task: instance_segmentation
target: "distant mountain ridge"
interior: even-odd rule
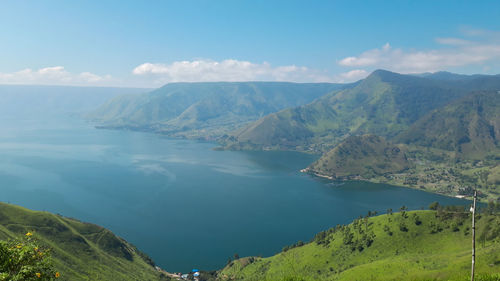
[[[420,188],[450,195],[470,195],[473,188],[479,189],[482,198],[490,200],[500,200],[500,116],[500,91],[480,91],[471,93],[442,107],[429,112],[392,140],[395,145],[386,142],[378,136],[351,136],[323,155],[319,160],[312,164],[304,171],[317,175],[334,179],[362,179]]]
[[[283,110],[279,112],[270,114],[240,130],[234,132],[232,139],[225,144],[228,149],[258,149],[265,148],[303,150],[326,151],[330,149],[350,135],[375,134],[390,139],[403,131],[420,118],[432,110],[445,105],[452,101],[462,97],[472,90],[495,89],[500,89],[500,76],[480,76],[459,80],[439,80],[399,74],[383,70],[377,70],[354,87],[328,94],[306,105]]]
[[[432,147],[457,152],[461,155],[468,158],[481,159],[485,157],[489,154],[500,148],[500,91],[481,92],[473,93],[442,108],[437,109],[431,112],[416,122],[407,130],[395,138],[395,142],[418,145],[426,147]]]
[[[0,117],[16,118],[18,116],[27,117],[68,114],[79,114],[87,112],[94,109],[113,97],[124,94],[132,95],[131,96],[149,91],[149,89],[139,88],[94,87],[60,86],[30,85],[0,85]]]
[[[120,96],[88,116],[106,128],[121,128],[151,131],[177,137],[202,138],[216,140],[222,145],[217,149],[244,150],[297,150],[324,154],[319,160],[307,169],[311,172],[333,178],[359,178],[429,190],[448,195],[470,195],[471,187],[484,188],[483,198],[496,199],[500,193],[499,105],[500,75],[466,75],[443,72],[416,74],[400,74],[384,70],[376,70],[363,80],[349,85],[251,82],[233,83],[180,83],[170,84],[149,93],[136,96]]]
[[[122,128],[151,131],[179,137],[210,138],[219,137],[248,123],[273,112],[286,108],[305,104],[327,93],[350,86],[341,84],[319,83],[258,82],[208,82],[204,83],[171,83],[153,91],[137,96],[120,96],[111,100],[96,110],[88,114],[87,118],[106,128]]]

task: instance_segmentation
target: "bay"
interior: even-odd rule
[[[389,208],[397,210],[403,205],[415,210],[426,207],[432,202],[438,201],[442,204],[467,204],[467,201],[405,188],[361,182],[335,183],[303,174],[298,171],[315,160],[317,156],[292,152],[244,152],[211,150],[216,144],[198,141],[169,139],[163,136],[137,132],[98,130],[76,117],[56,117],[24,119],[1,117],[0,122],[0,200],[33,209],[49,211],[104,226],[132,243],[155,260],[158,265],[170,272],[187,271],[193,268],[208,270],[220,269],[236,252],[241,256],[259,255],[268,256],[299,240],[308,241],[318,232],[339,224],[345,224],[369,211],[384,213]]]

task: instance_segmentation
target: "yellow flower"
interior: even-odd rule
[[[37,251],[40,249],[37,247],[35,247],[34,250]]]
[[[56,278],[59,278],[60,277],[60,273],[58,272],[56,272],[55,275]]]
[[[43,252],[39,252],[39,255],[42,256],[43,254]]]
[[[17,249],[18,247],[18,249],[22,247],[21,243],[20,245],[19,243],[16,247]]]
[[[32,236],[33,234],[30,232],[28,232],[24,235],[28,236]]]
[[[37,271],[36,275],[39,279],[41,277],[41,273],[38,273]]]

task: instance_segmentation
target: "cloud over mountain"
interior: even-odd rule
[[[140,65],[133,69],[132,73],[136,75],[143,75],[152,76],[156,79],[157,83],[178,82],[196,82],[219,81],[282,81],[305,82],[327,82],[332,81],[332,77],[323,72],[303,66],[290,65],[284,66],[273,66],[267,62],[259,63],[232,59],[228,59],[220,61],[201,59],[202,60],[178,61],[169,64],[155,63],[145,63]]]
[[[52,67],[47,67],[34,70],[29,68],[18,71],[17,72],[5,73],[0,72],[0,83],[5,84],[27,84],[50,85],[103,85],[113,80],[110,75],[100,76],[91,72],[73,73],[69,72],[62,66],[54,66]]]
[[[381,68],[399,72],[408,73],[433,72],[454,67],[460,67],[472,65],[478,65],[500,61],[500,38],[497,33],[483,31],[483,32],[476,31],[474,32],[463,32],[473,38],[466,39],[449,37],[443,38],[437,38],[435,41],[439,44],[439,48],[424,50],[405,50],[401,48],[393,48],[388,42],[380,48],[370,49],[358,55],[346,57],[338,61],[339,66],[361,68],[362,67],[374,69]]]

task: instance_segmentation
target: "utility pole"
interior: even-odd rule
[[[471,281],[474,281],[475,258],[475,221],[476,203],[477,195],[477,191],[476,189],[474,190],[473,205],[470,210],[472,213],[472,260],[471,277]]]

